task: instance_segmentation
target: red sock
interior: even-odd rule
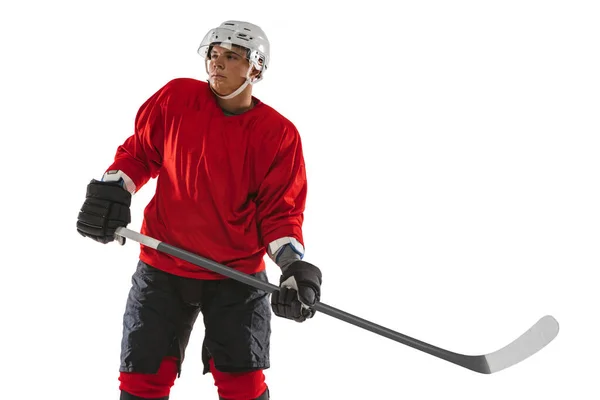
[[[218,371],[215,367],[212,357],[209,362],[210,369],[215,381],[215,385],[218,389],[219,396],[228,400],[242,400],[255,399],[262,395],[267,388],[265,381],[265,377],[262,370],[257,370],[249,372],[237,373],[229,373]]]
[[[175,357],[165,357],[161,363],[158,372],[154,374],[136,373],[120,372],[119,380],[121,381],[119,389],[136,396],[148,399],[161,398],[169,395],[171,387],[173,386],[178,372],[178,359]]]

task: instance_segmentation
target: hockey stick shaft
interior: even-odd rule
[[[192,253],[133,231],[127,228],[118,228],[115,234],[127,238],[157,250],[176,257],[225,276],[239,281],[269,293],[279,290],[278,286],[268,283],[204,257]],[[333,307],[318,301],[312,308],[317,311],[372,332],[451,362],[455,362],[452,357],[452,353],[429,344],[371,322]]]

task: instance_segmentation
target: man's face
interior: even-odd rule
[[[231,93],[241,86],[245,80],[250,64],[246,57],[245,49],[235,46],[230,49],[214,45],[209,55],[208,67],[208,71],[210,78],[211,85],[216,92],[221,95],[227,95]]]

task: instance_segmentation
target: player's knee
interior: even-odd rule
[[[218,371],[215,366],[212,358],[209,362],[211,372],[218,390],[219,397],[223,400],[244,400],[253,399],[268,400],[268,395],[267,386],[265,382],[265,377],[262,370],[257,370],[248,372],[236,373],[230,373]]]
[[[121,372],[119,377],[120,383],[120,391],[125,392],[125,396],[128,394],[132,395],[132,400],[143,399],[158,399],[167,398],[174,383],[178,372],[178,359],[174,357],[165,357],[162,361],[157,374],[134,373]]]

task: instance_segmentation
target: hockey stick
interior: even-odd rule
[[[318,301],[312,308],[320,312],[375,333],[434,356],[479,373],[486,374],[494,373],[516,364],[522,361],[536,353],[548,344],[557,336],[559,329],[558,322],[551,316],[544,316],[527,331],[511,343],[499,350],[485,355],[465,355],[452,352],[421,341],[368,321],[322,303]],[[116,236],[127,238],[157,250],[176,257],[212,271],[270,293],[280,289],[279,287],[205,258],[125,228],[121,227],[116,230]]]

